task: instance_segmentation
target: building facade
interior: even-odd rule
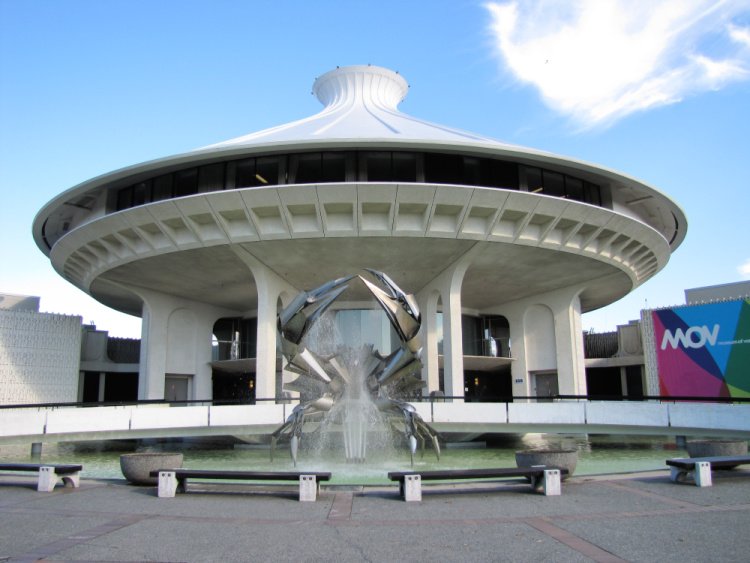
[[[586,394],[586,379],[581,314],[615,302],[661,270],[686,234],[686,216],[670,198],[640,181],[605,168],[429,123],[397,110],[409,87],[401,75],[373,65],[338,68],[316,79],[312,89],[325,108],[311,117],[183,154],[128,167],[91,179],[60,194],[41,210],[32,225],[36,243],[64,278],[106,305],[143,318],[138,391],[140,399],[283,399],[287,381],[277,352],[276,313],[299,292],[368,267],[382,271],[417,298],[422,314],[424,392],[456,397]],[[376,307],[364,288],[353,285],[337,302],[339,328],[347,334],[366,333],[388,348],[388,331],[371,318]]]
[[[78,394],[79,372],[79,354],[81,343],[81,317],[39,312],[39,297],[0,294],[0,405],[75,402]]]

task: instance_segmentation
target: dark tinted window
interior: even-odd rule
[[[347,154],[342,152],[322,152],[321,173],[318,181],[323,182],[346,182]]]
[[[541,169],[533,167],[528,167],[525,169],[526,175],[526,182],[528,191],[533,193],[544,192],[544,185],[542,180],[542,176]]]
[[[306,154],[298,154],[290,156],[290,183],[315,183],[320,181],[322,169],[321,153],[308,153]]]
[[[393,180],[391,152],[369,152],[361,153],[360,158],[360,168],[361,172],[360,176],[363,181],[373,182],[384,181],[388,182]]]
[[[179,171],[174,174],[174,191],[175,197],[179,197],[196,194],[198,185],[198,175],[196,167],[195,168]]]
[[[142,205],[149,202],[151,199],[151,195],[150,182],[141,182],[133,186],[133,196],[132,204],[133,206]]]
[[[255,178],[259,185],[272,184],[279,184],[279,179],[280,157],[261,157],[256,160],[256,173]]]
[[[173,185],[173,180],[171,174],[156,177],[153,181],[153,186],[152,197],[153,201],[159,201],[173,197],[172,189]]]
[[[208,192],[222,190],[224,187],[224,171],[225,167],[224,163],[219,163],[215,164],[205,165],[199,168],[198,183],[198,188],[199,192]]]
[[[425,177],[425,182],[433,183],[461,184],[463,177],[463,157],[459,155],[429,153],[425,153],[424,157]]]

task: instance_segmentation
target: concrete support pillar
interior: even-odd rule
[[[443,320],[444,390],[446,396],[464,397],[463,352],[461,314],[461,290],[463,278],[475,253],[481,249],[481,245],[477,244],[422,289],[417,297],[419,303],[427,303],[427,311],[434,320],[435,316],[431,308],[434,304],[436,313],[438,295],[442,303]],[[438,357],[437,348],[437,327],[430,327],[428,318],[427,343],[423,360],[429,386],[436,378]],[[434,344],[430,339],[430,333],[434,338]]]
[[[509,322],[513,361],[511,367],[514,397],[535,395],[531,373],[542,371],[555,371],[557,375],[559,393],[569,395],[586,395],[586,378],[582,328],[579,297],[582,287],[572,287],[566,289],[507,304],[491,313],[504,315]],[[549,324],[539,325],[539,312],[542,308],[549,316]],[[551,338],[540,348],[540,336],[547,337],[546,327],[549,327]]]
[[[425,396],[429,396],[430,392],[439,390],[439,362],[438,345],[437,306],[439,296],[438,292],[421,292],[416,296],[422,317],[422,324],[420,334],[422,342],[422,380],[428,382],[423,391]]]
[[[565,395],[585,395],[587,391],[582,325],[578,290],[566,295],[561,295],[560,301],[554,304],[555,332],[557,355],[557,366],[559,393]]]
[[[106,372],[99,372],[98,393],[98,399],[97,397],[98,402],[102,402],[105,400]]]
[[[246,264],[253,276],[258,291],[256,369],[256,398],[276,398],[276,379],[277,345],[276,329],[279,298],[284,306],[300,292],[242,247],[233,247],[234,252]]]
[[[450,281],[445,284],[441,293],[443,312],[443,341],[444,363],[444,384],[446,396],[464,397],[464,389],[463,358],[462,333],[461,304],[460,288],[462,276],[460,280],[452,275]]]
[[[138,400],[158,400],[164,398],[164,394],[166,359],[166,323],[158,311],[154,311],[148,303],[144,303],[142,315],[142,323],[138,394]]]
[[[212,397],[212,373],[211,362],[213,325],[219,317],[237,315],[237,312],[221,309],[201,303],[159,293],[139,289],[138,294],[143,300],[141,355],[139,378],[139,400],[164,400],[166,374],[183,375],[190,378],[189,399],[209,401]]]

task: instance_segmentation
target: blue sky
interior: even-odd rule
[[[686,212],[689,223],[687,238],[662,272],[616,304],[583,317],[584,328],[605,331],[639,316],[640,308],[684,304],[684,289],[750,279],[749,209],[750,205],[750,1],[610,0],[494,2],[381,0],[377,2],[191,0],[0,0],[0,288],[0,292],[41,296],[41,310],[78,315],[117,336],[138,337],[141,321],[106,309],[60,278],[31,239],[31,225],[36,212],[58,193],[94,176],[125,166],[193,149],[315,113],[321,106],[310,93],[313,79],[336,66],[373,63],[399,71],[412,86],[400,109],[415,116],[511,142],[596,163],[632,175],[673,197]]]

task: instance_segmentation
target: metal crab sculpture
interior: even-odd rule
[[[284,387],[290,390],[311,392],[318,397],[298,404],[288,418],[271,436],[271,457],[279,439],[289,437],[291,457],[295,465],[305,423],[330,412],[339,401],[366,393],[392,427],[403,432],[409,445],[412,464],[419,440],[424,448],[425,440],[430,439],[438,460],[440,456],[438,434],[419,416],[412,404],[394,397],[402,397],[421,389],[425,384],[419,376],[421,369],[421,346],[418,334],[421,324],[421,316],[414,297],[404,293],[386,274],[369,268],[367,271],[383,285],[384,289],[360,275],[335,279],[313,290],[301,292],[278,316],[278,327],[282,354],[287,362],[285,369],[301,376]],[[363,382],[355,383],[349,368],[339,354],[320,355],[303,344],[303,339],[328,308],[348,287],[347,283],[357,276],[366,286],[385,312],[402,345],[385,357],[371,345],[365,347],[364,359],[356,366],[363,378]],[[349,444],[350,434],[344,432],[347,461],[364,462],[364,447]]]

